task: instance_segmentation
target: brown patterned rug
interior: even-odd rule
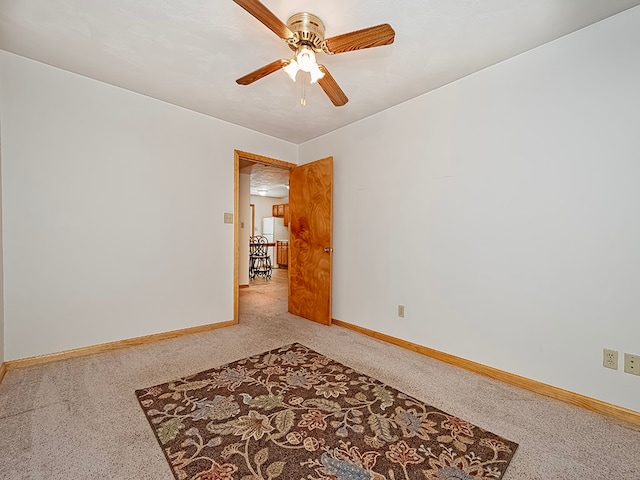
[[[211,480],[411,480],[452,480],[501,479],[517,447],[514,443],[428,405],[299,344],[295,343],[171,382],[136,391],[140,403],[164,452],[176,479]]]

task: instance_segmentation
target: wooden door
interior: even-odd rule
[[[320,160],[293,168],[290,173],[289,212],[290,218],[289,227],[290,231],[289,252],[289,284],[288,309],[290,313],[327,325],[331,324],[332,258],[332,206],[333,184],[333,157]]]

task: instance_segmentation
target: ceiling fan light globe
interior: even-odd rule
[[[306,72],[310,72],[316,64],[315,53],[312,49],[307,46],[302,46],[299,50],[296,56],[296,59],[300,70],[302,70]]]
[[[288,75],[294,83],[296,80],[296,76],[300,68],[299,68],[298,64],[295,59],[292,59],[289,64],[283,67],[283,69]]]
[[[311,77],[310,83],[315,83],[320,79],[324,77],[324,72],[322,72],[317,64],[314,65],[314,66],[309,73],[310,73]]]

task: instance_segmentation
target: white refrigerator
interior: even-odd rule
[[[269,243],[274,243],[277,241],[289,240],[289,228],[284,226],[284,219],[280,217],[266,217],[262,219],[262,235],[266,237]],[[271,258],[271,262],[273,266],[276,266],[275,260],[275,247],[268,247],[268,253]]]

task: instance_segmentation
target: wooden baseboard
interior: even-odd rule
[[[433,358],[444,362],[509,384],[549,397],[614,418],[632,423],[640,426],[640,412],[635,411],[543,383],[491,367],[407,341],[336,319],[331,319],[334,325],[340,326],[377,339]]]
[[[203,332],[217,329],[237,324],[237,320],[231,320],[218,323],[199,326],[144,336],[123,340],[79,348],[66,351],[21,359],[9,361],[5,363],[7,369],[19,368],[44,363],[109,351],[134,346],[141,345]]]
[[[0,363],[0,383],[1,383],[6,373],[7,369],[7,367],[5,363],[3,362],[4,363]]]

